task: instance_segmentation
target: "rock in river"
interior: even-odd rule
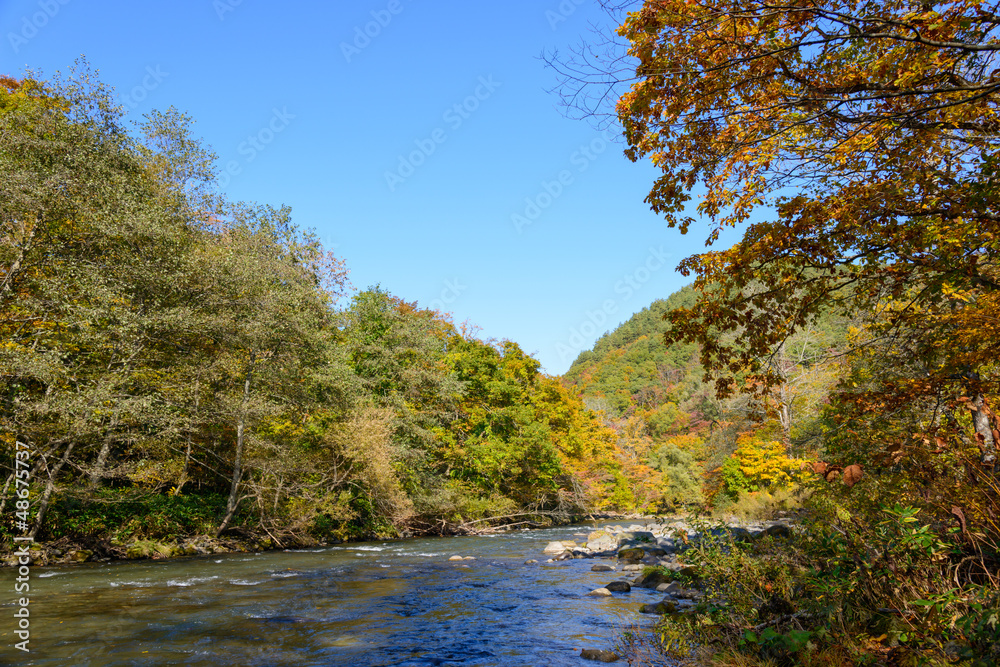
[[[592,551],[599,552],[614,550],[618,545],[618,538],[604,530],[598,530],[592,532],[588,535],[587,548]]]
[[[544,550],[544,553],[563,553],[566,549],[562,542],[558,541],[550,541]]]
[[[619,550],[617,555],[620,560],[641,561],[645,556],[645,552],[642,548],[635,547],[631,548],[624,548]]]
[[[630,592],[631,586],[629,582],[623,581],[614,581],[610,583],[604,588],[612,592]]]
[[[615,571],[615,567],[610,565],[604,564],[596,564],[592,566],[591,570],[595,572],[602,572]]]
[[[619,659],[617,655],[611,651],[606,650],[588,649],[583,649],[580,655],[584,659],[608,663],[615,662]]]
[[[624,541],[635,541],[648,543],[652,544],[656,544],[656,538],[652,532],[646,531],[631,531],[627,532],[624,532],[620,535],[620,539]]]
[[[660,570],[650,570],[635,580],[635,585],[644,588],[656,589],[660,585],[672,581],[672,576],[667,574]]]
[[[776,524],[767,528],[762,532],[761,537],[786,538],[791,537],[791,531],[788,526],[781,524]]]

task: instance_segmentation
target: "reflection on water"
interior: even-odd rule
[[[584,529],[571,527],[494,536],[424,539],[340,546],[302,551],[218,556],[163,562],[117,563],[31,570],[31,654],[14,651],[13,624],[0,622],[6,664],[43,665],[242,665],[580,665],[580,648],[607,648],[618,627],[650,621],[635,612],[640,605],[662,597],[644,589],[600,599],[585,594],[615,578],[615,573],[592,573],[590,559],[523,565],[525,558],[544,560],[541,551],[550,540],[569,539]],[[452,554],[475,556],[476,560],[447,561]]]

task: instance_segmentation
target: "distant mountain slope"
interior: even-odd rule
[[[701,371],[695,355],[696,349],[692,344],[666,346],[663,341],[663,334],[667,326],[662,314],[678,307],[693,305],[697,293],[690,287],[686,287],[664,299],[658,299],[614,330],[599,339],[592,350],[581,353],[564,376],[565,383],[576,388],[591,406],[603,409],[612,417],[626,416],[637,409],[653,409],[668,402],[676,404],[689,403],[685,407],[694,412],[702,412],[699,405],[689,405],[693,398],[699,404],[707,395],[707,389],[700,381]]]

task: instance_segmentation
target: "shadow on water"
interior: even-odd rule
[[[635,613],[640,605],[661,597],[644,589],[600,599],[585,594],[615,578],[615,573],[593,573],[591,559],[524,565],[525,558],[539,558],[549,540],[569,539],[588,528],[570,527],[493,536],[425,539],[349,545],[292,552],[238,554],[161,562],[135,562],[31,570],[31,654],[13,651],[13,627],[2,623],[0,634],[12,663],[27,665],[203,665],[207,666],[336,665],[581,665],[580,648],[608,648],[618,628],[650,620]],[[447,561],[452,554],[475,556],[475,560]]]

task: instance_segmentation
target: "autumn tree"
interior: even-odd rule
[[[955,402],[966,396],[985,463],[996,460],[988,401],[996,391],[996,337],[986,330],[1000,315],[1000,281],[995,147],[998,139],[998,18],[993,5],[975,0],[941,3],[839,1],[820,4],[681,2],[649,0],[619,28],[637,62],[637,80],[617,104],[631,159],[647,157],[662,170],[646,201],[672,225],[686,232],[694,221],[684,207],[699,187],[698,214],[712,221],[710,244],[724,226],[743,226],[745,235],[734,247],[691,256],[679,268],[696,277],[701,296],[696,306],[673,311],[667,341],[698,341],[704,367],[724,396],[741,386],[762,394],[783,381],[776,365],[764,363],[793,332],[804,327],[829,305],[844,301],[871,320],[875,340],[909,338],[909,347],[926,360],[917,373],[887,379],[877,393],[882,408],[916,400]],[[743,334],[727,343],[719,333],[739,329]],[[746,290],[756,280],[766,289]]]

